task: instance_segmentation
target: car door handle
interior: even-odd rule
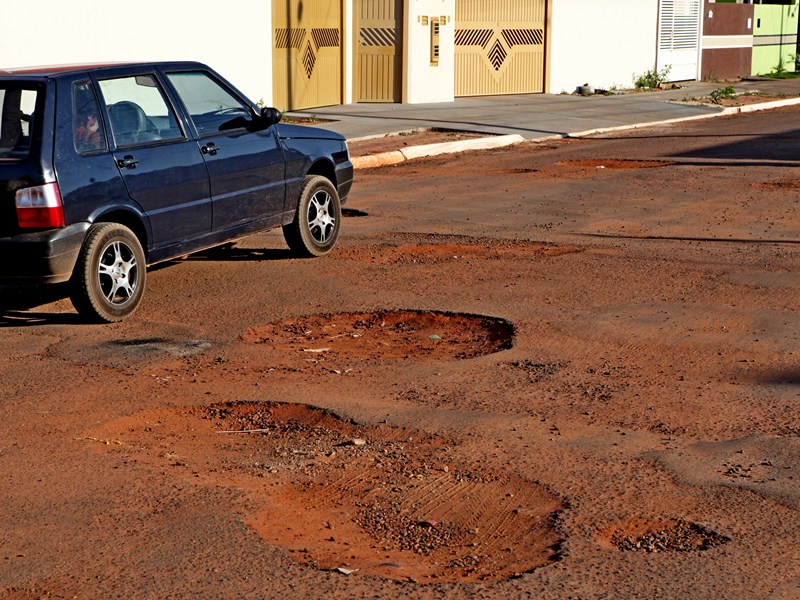
[[[135,168],[138,163],[137,159],[130,155],[127,155],[120,159],[117,160],[117,164],[119,168],[126,168],[131,169]]]
[[[211,142],[202,146],[201,147],[201,153],[209,155],[216,155],[219,149],[213,142]]]

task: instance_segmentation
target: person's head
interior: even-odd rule
[[[89,111],[84,116],[84,127],[90,131],[94,132],[100,127],[98,122],[96,113]]]

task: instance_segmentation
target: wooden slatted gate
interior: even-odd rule
[[[356,44],[357,60],[355,90],[355,101],[360,102],[400,102],[402,98],[402,76],[403,0],[358,0],[356,7],[357,13],[357,36]]]
[[[456,0],[455,33],[455,96],[467,96],[543,92],[544,87],[544,55],[546,0]]]
[[[272,0],[273,30],[273,104],[283,110],[298,109],[339,104],[342,100],[342,19],[341,0]]]

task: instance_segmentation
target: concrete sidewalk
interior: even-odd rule
[[[543,139],[555,136],[562,137],[577,136],[598,130],[634,127],[676,120],[710,117],[732,112],[721,107],[674,102],[678,100],[703,97],[729,83],[687,82],[679,89],[655,92],[629,93],[611,96],[593,96],[585,97],[562,94],[536,94],[457,98],[453,103],[419,104],[355,104],[317,108],[289,113],[296,116],[313,116],[330,121],[321,126],[341,133],[353,141],[413,130],[434,128],[485,133],[492,136],[513,134],[529,140]],[[758,91],[788,98],[785,103],[800,103],[800,78],[796,79],[744,81],[732,84],[739,94]]]

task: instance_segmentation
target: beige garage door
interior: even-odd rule
[[[402,39],[403,5],[402,0],[357,0],[357,28],[358,36],[356,42],[357,61],[356,102],[400,102],[402,94]]]
[[[466,96],[542,92],[544,83],[545,0],[456,0],[455,35],[455,96]]]
[[[341,0],[282,0],[272,2],[273,20],[273,71],[274,103],[280,110],[297,109],[340,104],[342,100],[342,37]]]

